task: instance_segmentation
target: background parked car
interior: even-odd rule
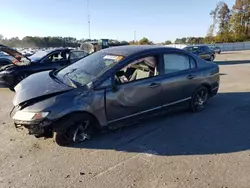
[[[8,55],[8,54],[5,53],[0,51],[0,68],[5,65],[10,64],[16,59],[14,58],[13,57]]]
[[[188,51],[199,56],[201,58],[208,61],[214,61],[215,57],[215,52],[212,50],[206,45],[194,45],[192,46],[188,46],[184,48],[183,49]]]
[[[88,53],[84,51],[78,50],[73,50],[65,48],[55,49],[53,50],[39,51],[29,57],[25,56],[19,52],[11,48],[1,45],[0,50],[10,55],[15,58],[15,61],[12,61],[11,64],[6,65],[0,68],[0,83],[8,87],[12,90],[19,82],[28,76],[35,73],[48,70],[57,69],[75,62],[80,59],[88,55]]]
[[[17,110],[13,118],[17,127],[24,127],[28,129],[30,134],[40,137],[45,137],[52,136],[54,131],[57,133],[59,144],[80,142],[89,138],[95,129],[104,128],[116,128],[122,125],[129,124],[133,121],[159,112],[163,110],[168,110],[177,105],[188,104],[190,109],[194,112],[201,111],[205,106],[209,98],[217,94],[220,78],[218,65],[204,60],[184,50],[171,48],[152,46],[130,46],[132,45],[108,48],[93,53],[71,65],[56,71],[48,71],[35,74],[30,76],[17,85],[15,89],[16,93],[13,103]]]
[[[220,47],[216,46],[210,46],[210,49],[214,51],[214,53],[221,54],[222,51]]]

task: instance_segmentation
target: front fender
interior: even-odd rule
[[[73,90],[72,90],[68,92],[60,94],[36,103],[35,102],[31,105],[23,109],[23,111],[35,112],[39,112],[43,111],[46,112],[50,112],[49,116],[47,117],[48,119],[53,121],[58,119],[66,115],[76,111],[87,111],[91,113],[90,107],[92,102],[93,94],[94,93],[89,90],[83,90],[81,88]]]

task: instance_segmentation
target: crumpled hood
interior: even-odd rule
[[[51,77],[49,73],[51,71],[44,71],[46,72],[42,72],[31,75],[19,83],[15,88],[16,93],[14,98],[13,101],[14,106],[16,106],[24,102],[41,97],[49,96],[54,94],[63,92],[68,91],[73,89],[75,88],[66,85],[52,78]]]

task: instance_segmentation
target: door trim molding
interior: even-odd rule
[[[177,104],[183,102],[190,100],[192,97],[190,97],[177,101],[163,105],[163,107],[165,107]]]
[[[180,103],[190,100],[192,97],[190,97],[180,100],[170,103],[163,105],[153,108],[151,108],[151,109],[140,112],[130,115],[120,118],[114,120],[108,121],[108,125],[110,123],[112,123],[125,119],[136,116],[142,114],[156,110],[160,109],[164,107],[170,106]]]

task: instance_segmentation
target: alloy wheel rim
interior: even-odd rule
[[[90,139],[90,137],[86,132],[87,129],[89,125],[89,121],[85,121],[81,123],[80,123],[75,126],[74,127],[74,128],[70,130],[68,134],[65,135],[68,140],[74,143],[77,143],[82,142],[88,139]]]
[[[206,103],[208,96],[208,94],[206,90],[204,89],[203,89],[197,93],[195,98],[194,101],[194,105],[195,109],[196,109],[200,110],[204,108],[204,104]]]

